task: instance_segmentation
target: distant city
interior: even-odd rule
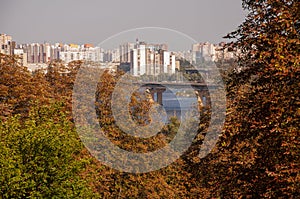
[[[191,50],[185,51],[169,52],[167,44],[155,44],[137,40],[134,42],[128,42],[119,45],[119,48],[115,49],[104,49],[98,46],[94,46],[93,44],[67,44],[59,43],[51,44],[46,42],[44,43],[17,44],[10,35],[4,34],[0,34],[0,53],[19,56],[19,63],[26,67],[30,70],[34,70],[38,68],[46,68],[53,60],[60,60],[66,64],[73,61],[80,60],[103,64],[104,65],[112,67],[117,67],[125,71],[130,71],[132,75],[136,76],[143,75],[174,74],[176,70],[180,70],[180,61],[184,60],[193,65],[200,65],[204,63],[230,60],[235,58],[237,51],[229,51],[227,48],[223,49],[225,43],[214,44],[208,43],[210,42],[192,44]]]

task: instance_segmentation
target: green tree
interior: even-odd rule
[[[0,123],[0,135],[1,139],[0,144],[1,151],[0,160],[0,194],[1,198],[88,198],[92,197],[92,192],[87,183],[80,174],[84,169],[88,159],[80,158],[80,154],[82,150],[82,146],[72,125],[67,119],[66,115],[62,110],[62,105],[58,103],[50,106],[34,107],[26,120],[21,121],[17,116],[9,118],[7,121]]]

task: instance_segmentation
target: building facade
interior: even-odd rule
[[[12,36],[4,34],[0,34],[0,53],[6,54],[9,55],[13,55],[14,51],[15,46],[16,48],[16,43],[12,40]]]
[[[165,44],[148,44],[144,42],[138,42],[138,40],[134,47],[130,52],[130,66],[131,74],[135,76],[146,75],[157,75],[165,73],[166,74],[171,74],[175,73],[176,64],[175,55],[172,53],[167,51],[167,45]]]

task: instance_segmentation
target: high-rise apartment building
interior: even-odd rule
[[[13,55],[15,47],[16,47],[16,44],[13,40],[12,42],[12,37],[9,35],[4,34],[0,34],[0,53],[1,53],[9,55]]]
[[[96,62],[102,62],[104,56],[102,55],[103,53],[101,48],[99,47],[93,47],[92,44],[76,45],[78,44],[70,44],[68,45],[64,45],[60,52],[59,53],[59,59],[65,62],[66,63],[68,63],[72,61],[81,60]]]
[[[14,51],[14,55],[18,56],[19,58],[18,60],[19,64],[23,66],[27,66],[28,62],[27,61],[27,52],[26,54],[22,48],[15,48]]]
[[[123,63],[129,63],[131,60],[131,56],[130,58],[131,53],[130,53],[132,49],[133,51],[135,44],[133,43],[126,43],[121,45],[120,45],[119,49],[120,53],[120,62]]]
[[[170,74],[175,73],[175,69],[176,65],[175,56],[173,53],[167,51],[167,45],[165,44],[148,44],[144,42],[137,42],[134,47],[135,48],[130,51],[130,66],[131,74],[135,76],[144,75],[144,74],[149,75],[157,75],[165,73]]]
[[[207,42],[203,43],[197,43],[192,45],[192,62],[193,64],[197,64],[202,63],[208,61],[214,61],[216,60],[216,56],[215,45]]]

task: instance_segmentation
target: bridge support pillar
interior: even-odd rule
[[[151,95],[151,96],[154,101],[154,92],[152,90]]]
[[[163,91],[159,90],[158,92],[157,90],[157,101],[161,106],[162,104],[162,99],[163,99],[162,95]]]
[[[205,98],[204,106],[208,107],[209,105],[210,107],[210,96],[209,91],[205,91],[203,94],[203,98]]]
[[[145,90],[146,94],[146,95],[148,99],[150,102],[154,102],[155,97],[154,99],[155,92],[156,94],[156,100],[158,104],[163,105],[163,95],[162,95],[165,90],[166,92],[166,88],[149,88]]]

